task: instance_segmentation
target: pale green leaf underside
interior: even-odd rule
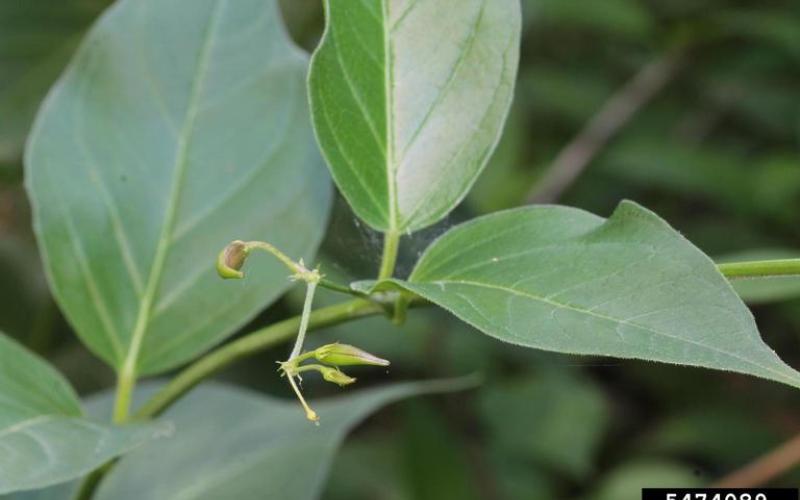
[[[520,31],[520,0],[326,0],[327,26],[322,42],[312,59],[309,82],[312,118],[320,145],[338,186],[358,216],[379,230],[414,231],[440,220],[463,198],[486,163],[497,142],[511,101],[518,63]]]
[[[399,384],[312,403],[321,417],[319,428],[308,422],[296,402],[276,399],[235,388],[211,384],[196,389],[167,412],[166,417],[175,423],[177,431],[173,438],[154,442],[126,456],[103,482],[97,495],[97,500],[217,500],[223,498],[242,500],[278,499],[311,500],[318,497],[331,461],[347,432],[367,415],[392,402],[418,394],[459,389],[461,382],[444,382]]]
[[[136,365],[138,373],[154,373],[174,367],[221,340],[287,288],[286,271],[269,259],[260,259],[249,268],[250,280],[222,283],[212,267],[217,252],[232,239],[267,239],[294,257],[311,256],[321,237],[329,205],[329,180],[315,151],[304,91],[306,57],[289,42],[274,0],[119,0],[92,29],[68,69],[42,107],[27,150],[27,184],[35,211],[35,226],[55,295],[74,328],[91,349],[113,366]]]
[[[79,401],[66,380],[46,363],[4,335],[0,334],[0,494],[21,490],[41,488],[79,477],[106,462],[152,439],[164,431],[164,425],[136,425],[121,427],[97,423],[83,418]]]
[[[718,369],[748,374],[800,387],[800,374],[786,364],[761,340],[753,317],[712,261],[659,217],[632,202],[623,202],[608,220],[577,209],[557,206],[529,207],[488,215],[454,228],[430,246],[407,282],[394,281],[398,285],[435,303],[489,335],[515,344],[559,352],[633,358]]]

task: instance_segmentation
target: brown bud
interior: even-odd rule
[[[247,245],[243,242],[238,240],[231,243],[222,250],[218,257],[216,266],[218,274],[224,279],[240,279],[244,277],[244,273],[241,270],[249,252]]]

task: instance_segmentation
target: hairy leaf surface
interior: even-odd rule
[[[390,282],[434,302],[485,333],[506,342],[559,352],[633,358],[726,370],[753,375],[800,387],[800,374],[786,364],[761,340],[753,316],[708,257],[653,213],[632,202],[623,202],[608,220],[577,209],[558,206],[528,207],[484,216],[452,229],[429,247],[406,282]]]

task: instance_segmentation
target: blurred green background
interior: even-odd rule
[[[720,258],[800,255],[800,3],[796,0],[523,0],[524,38],[516,100],[503,139],[493,159],[468,199],[443,223],[404,241],[400,272],[407,272],[425,245],[451,225],[473,216],[535,200],[568,204],[607,216],[620,199],[631,198],[655,210],[706,252]],[[394,363],[390,371],[356,374],[366,384],[480,372],[486,380],[480,389],[446,397],[423,398],[386,409],[361,426],[347,442],[334,465],[325,498],[331,500],[516,500],[545,499],[634,500],[641,486],[692,486],[709,484],[800,432],[800,407],[795,393],[786,387],[737,375],[639,362],[555,355],[505,345],[479,334],[440,311],[417,311],[402,329],[379,319],[364,320],[312,336],[312,344],[351,340]],[[1,0],[0,13],[0,328],[52,359],[85,394],[113,385],[113,375],[79,344],[52,301],[40,266],[24,190],[21,158],[27,131],[42,97],[63,68],[84,31],[109,2],[102,0]],[[339,199],[320,258],[326,273],[346,279],[368,278],[374,273],[380,253],[380,236],[361,225]],[[800,286],[784,281],[778,289],[745,284],[765,340],[790,364],[800,368]],[[224,373],[221,378],[269,392],[289,396],[273,368],[283,349],[256,357]],[[291,31],[300,45],[312,50],[322,28],[320,0],[286,0],[281,3]],[[261,326],[297,310],[300,296],[291,294],[255,320],[250,327]],[[777,479],[773,485],[800,485],[800,470]],[[316,395],[336,391],[319,384],[308,391]],[[321,293],[319,304],[338,299]],[[562,173],[575,168],[574,180]]]

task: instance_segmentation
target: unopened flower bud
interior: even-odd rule
[[[224,279],[240,279],[244,277],[244,273],[241,270],[249,252],[247,245],[243,242],[238,240],[231,243],[222,250],[218,257],[216,266],[218,274]]]
[[[334,383],[340,386],[344,386],[349,385],[357,381],[356,379],[347,375],[339,370],[335,368],[327,367],[321,367],[320,371],[324,380]]]
[[[388,366],[390,362],[373,355],[351,345],[335,343],[326,345],[319,348],[314,351],[314,356],[318,361],[337,366],[363,365],[380,366]]]

